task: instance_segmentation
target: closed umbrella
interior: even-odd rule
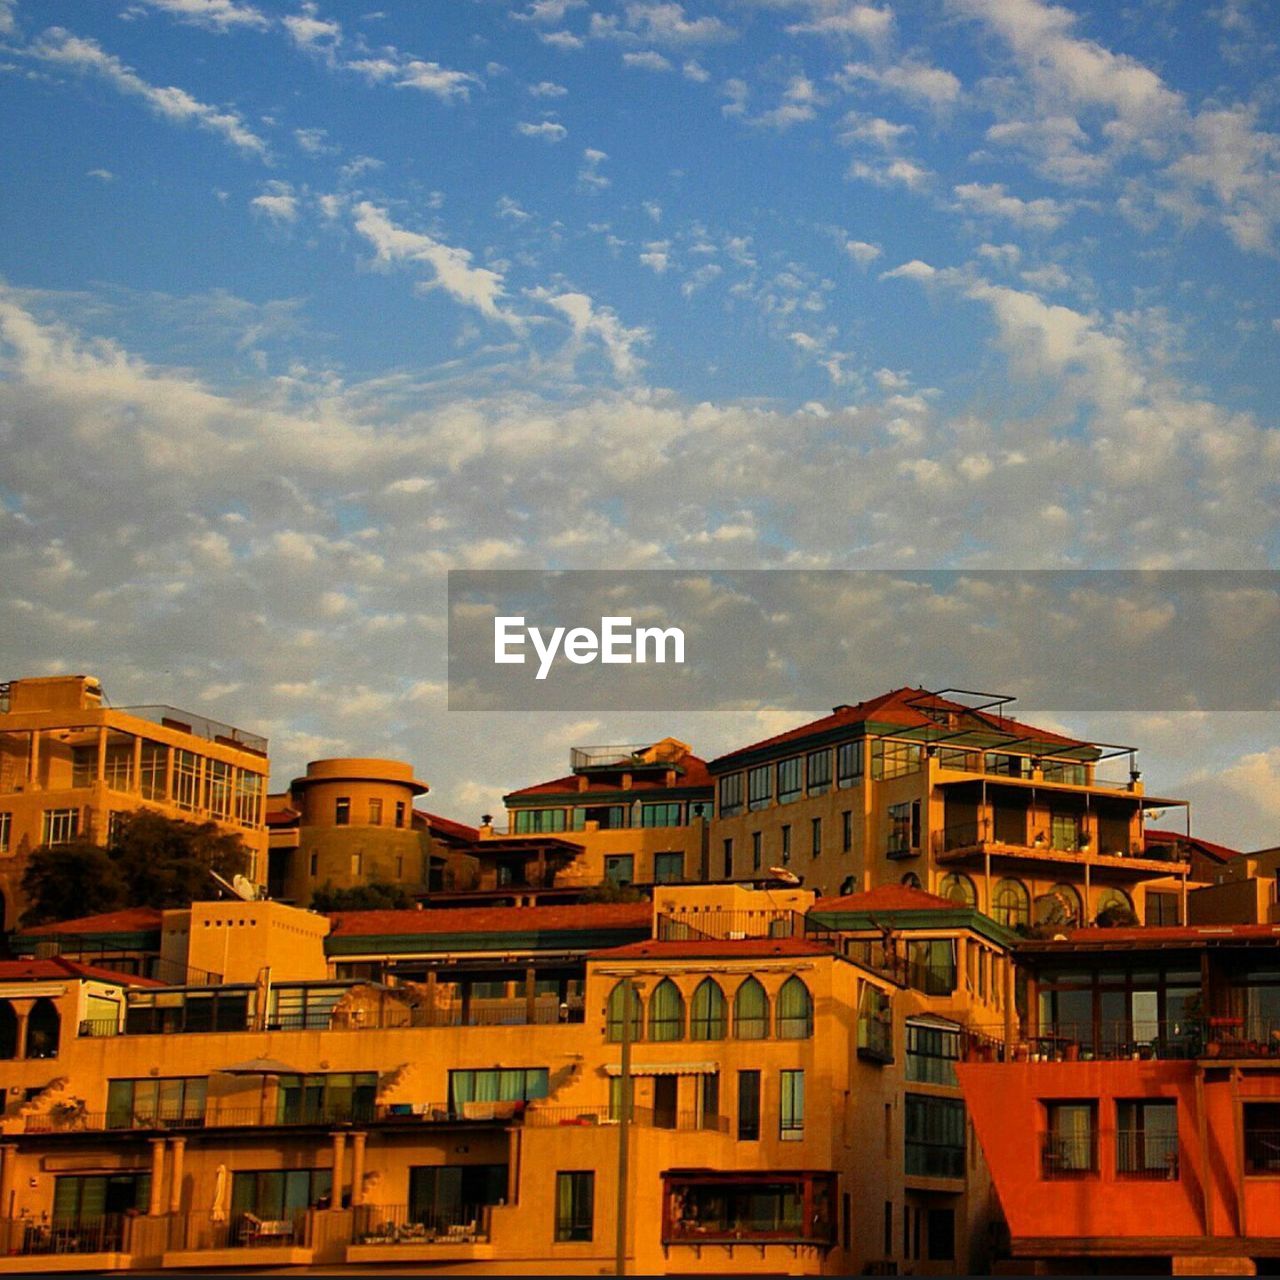
[[[215,1188],[213,1202],[211,1208],[211,1220],[215,1223],[221,1223],[227,1221],[227,1201],[228,1171],[225,1164],[220,1164],[217,1168],[215,1178]]]

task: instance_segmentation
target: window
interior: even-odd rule
[[[852,838],[853,834],[852,811],[847,810],[842,812],[842,852],[847,853],[852,850]]]
[[[374,1118],[378,1079],[378,1072],[326,1073],[280,1076],[277,1094],[277,1121],[284,1124],[367,1122]]]
[[[72,788],[84,788],[93,785],[96,780],[96,770],[97,750],[96,746],[72,747]]]
[[[590,1242],[593,1238],[594,1202],[594,1171],[560,1171],[556,1176],[555,1238],[557,1242]]]
[[[920,801],[917,799],[888,806],[889,827],[887,852],[889,856],[901,855],[919,851],[920,842]]]
[[[1020,925],[1028,925],[1030,921],[1030,899],[1028,890],[1023,883],[1016,879],[1004,878],[997,883],[993,892],[992,916],[1000,924],[1013,930]]]
[[[0,855],[10,851],[12,815],[8,812],[0,812]]]
[[[973,881],[966,875],[951,873],[944,877],[939,885],[938,892],[940,896],[965,907],[974,908],[977,902],[976,888]]]
[[[52,1220],[60,1226],[87,1225],[100,1222],[109,1215],[121,1215],[131,1210],[146,1211],[150,1195],[150,1175],[146,1173],[123,1173],[102,1175],[72,1175],[55,1177]],[[119,1243],[109,1246],[113,1249],[120,1249]]]
[[[1047,1125],[1042,1152],[1042,1173],[1046,1179],[1077,1177],[1097,1172],[1097,1123],[1096,1102],[1050,1102],[1045,1104]]]
[[[49,809],[43,812],[42,843],[47,846],[69,843],[76,838],[78,831],[79,810],[77,808]]]
[[[517,834],[532,834],[562,832],[566,829],[565,822],[565,811],[561,809],[520,809],[515,811],[515,830]],[[397,826],[401,826],[402,822],[398,814]]]
[[[1014,777],[1027,778],[1031,777],[1031,761],[1029,757],[988,751],[985,756],[985,771],[989,774]]]
[[[715,979],[707,976],[695,990],[692,1001],[690,1035],[694,1041],[712,1041],[725,1039],[727,1029],[727,1007],[723,990]]]
[[[206,762],[205,781],[205,807],[211,816],[224,819],[230,819],[233,800],[232,785],[232,766],[226,762],[210,759]]]
[[[1126,892],[1114,886],[1108,886],[1100,892],[1097,902],[1097,915],[1101,916],[1104,912],[1123,912],[1136,919],[1133,909],[1132,901]]]
[[[930,1022],[908,1020],[906,1026],[906,1080],[913,1082],[955,1086],[957,1082],[953,1066],[960,1058],[960,1032],[958,1027],[945,1026]]]
[[[654,827],[676,827],[682,825],[681,814],[682,806],[679,802],[642,803],[640,815],[640,825],[645,828]]]
[[[922,758],[921,744],[879,740],[873,744],[872,761],[872,777],[884,781],[920,771]]]
[[[140,786],[141,794],[144,799],[158,800],[166,797],[167,777],[168,748],[161,744],[144,740],[141,747],[141,769]]]
[[[792,802],[800,798],[802,787],[802,757],[796,757],[778,762],[777,769],[778,778],[777,782],[778,800],[780,804]]]
[[[127,791],[132,789],[134,755],[132,743],[107,746],[104,763],[104,777],[107,788],[119,791]]]
[[[791,825],[783,825],[780,832],[781,842],[781,861],[783,865],[789,864],[791,856]]]
[[[781,1140],[801,1140],[804,1135],[804,1070],[783,1070],[780,1074],[780,1118],[779,1135]]]
[[[668,978],[662,980],[655,989],[649,1001],[649,1038],[653,1041],[668,1041],[683,1040],[685,1032],[685,1007],[683,997],[674,982]]]
[[[1178,1154],[1177,1104],[1175,1100],[1149,1100],[1117,1101],[1116,1136],[1116,1173],[1122,1177],[1161,1180],[1178,1178]]]
[[[1065,923],[1080,924],[1082,920],[1082,909],[1080,895],[1073,885],[1063,883],[1053,885],[1047,894],[1037,899],[1036,906],[1036,915],[1037,923]]]
[[[684,880],[684,854],[680,852],[661,852],[654,855],[654,882],[659,883],[675,883]]]
[[[893,1256],[893,1222],[894,1214],[892,1201],[885,1201],[883,1207],[883,1251],[887,1259]]]
[[[1176,893],[1148,890],[1145,896],[1145,922],[1147,926],[1176,926],[1181,924],[1181,909],[1180,896]]]
[[[726,838],[723,842],[723,877],[730,880],[733,876],[733,845],[734,843],[732,838]]]
[[[231,1204],[233,1221],[248,1213],[263,1219],[276,1220],[291,1218],[330,1200],[332,1193],[332,1169],[315,1169],[243,1171],[233,1173]]]
[[[318,873],[318,853],[313,851],[309,856],[309,875],[314,878]]]
[[[734,1038],[742,1040],[762,1039],[767,1037],[769,1028],[769,1002],[763,986],[753,977],[748,977],[737,989],[734,1000]]]
[[[1081,831],[1080,814],[1073,812],[1053,811],[1051,815],[1050,828],[1050,847],[1057,850],[1076,851],[1080,846]]]
[[[409,1221],[422,1224],[428,1231],[445,1233],[449,1227],[477,1222],[479,1207],[504,1202],[508,1194],[509,1167],[505,1164],[460,1164],[450,1165],[411,1166],[409,1170]]]
[[[763,837],[761,832],[757,831],[751,834],[752,848],[752,867],[753,871],[758,872],[762,869],[763,861]]]
[[[199,758],[195,753],[182,749],[175,749],[173,756],[173,801],[178,807],[192,811],[197,807],[199,794]]]
[[[893,1027],[891,999],[887,992],[867,982],[862,982],[860,991],[858,1021],[857,1044],[858,1058],[882,1065],[893,1062]]]
[[[937,758],[939,767],[944,769],[961,771],[976,772],[978,768],[978,753],[960,748],[949,748],[943,747],[938,749]]]
[[[605,877],[607,882],[619,887],[630,885],[634,879],[634,855],[629,854],[607,855],[604,860]]]
[[[1043,764],[1043,778],[1047,781],[1055,781],[1080,786],[1087,785],[1087,773],[1086,768],[1083,764],[1064,761],[1045,760]]]
[[[368,821],[369,825],[378,826],[382,825],[383,815],[383,800],[379,797],[371,797],[368,803]]]
[[[755,1141],[759,1139],[760,1129],[761,1073],[755,1069],[738,1071],[738,1128],[737,1137],[739,1141]]]
[[[723,776],[719,782],[719,815],[723,818],[736,816],[743,811],[743,785],[741,772]]]
[[[238,774],[236,780],[236,819],[241,825],[258,826],[262,823],[262,809],[265,779],[260,775],[251,773],[242,769]]]
[[[808,753],[806,762],[807,794],[814,797],[825,794],[830,790],[832,778],[832,754],[830,748]]]
[[[350,799],[347,797],[340,797],[335,800],[335,825],[340,826],[344,826],[349,825],[350,819]]]
[[[955,1217],[954,1210],[949,1208],[928,1208],[926,1212],[927,1218],[927,1258],[932,1261],[952,1261],[955,1257]]]
[[[949,995],[955,990],[956,978],[955,945],[952,939],[933,939],[909,942],[907,947],[908,967],[908,979],[911,987],[927,995]]]
[[[772,800],[772,790],[773,768],[769,764],[750,769],[748,773],[748,808],[754,811],[768,807]]]
[[[397,800],[395,808],[395,825],[397,829],[401,829],[405,826],[406,810],[406,802]]]
[[[742,1244],[747,1242],[834,1245],[836,1223],[834,1175],[817,1173],[773,1173],[765,1172],[721,1173],[701,1172],[664,1175],[661,1240],[664,1247],[670,1244],[705,1245],[709,1243]]]
[[[811,996],[805,983],[797,976],[792,975],[781,987],[777,1000],[777,1036],[783,1039],[807,1039],[813,1036],[813,1009]]]
[[[957,1099],[907,1093],[905,1097],[905,1172],[910,1176],[963,1178],[964,1174],[965,1136],[965,1115],[963,1102]]]
[[[817,857],[821,854],[822,844],[822,818],[816,817],[811,820],[811,836],[812,840],[811,847],[812,856]]]
[[[606,1034],[608,1042],[619,1043],[624,1039],[624,1000],[630,1006],[630,1039],[636,1042],[642,1037],[642,1006],[640,998],[634,987],[626,980],[617,983],[612,990],[608,1001],[606,1021]]]
[[[1245,1149],[1245,1172],[1250,1175],[1271,1174],[1280,1174],[1280,1102],[1245,1102],[1243,1106],[1244,1145]]]
[[[358,851],[350,854],[350,875],[357,878],[363,876],[363,853]]]
[[[159,1079],[155,1078],[115,1079],[108,1082],[106,1127],[110,1129],[133,1128],[163,1123],[166,1127],[199,1126],[204,1120],[208,1079],[204,1076]]]
[[[836,749],[837,785],[841,788],[851,787],[854,782],[862,777],[864,769],[864,749],[862,740],[841,743]]]
[[[544,1067],[532,1068],[499,1068],[479,1070],[449,1070],[449,1103],[451,1115],[463,1116],[468,1103],[521,1102],[547,1097],[549,1087],[549,1070]]]
[[[631,826],[630,818],[631,814],[630,805],[605,805],[603,806],[579,807],[572,810],[572,829],[578,831],[585,830],[587,822],[594,822],[599,830],[610,830],[625,829]]]

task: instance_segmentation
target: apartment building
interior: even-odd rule
[[[897,887],[821,902],[780,882],[771,888],[663,886],[661,901],[344,913],[328,918],[273,902],[196,903],[188,912],[163,912],[155,942],[150,919],[68,921],[68,939],[116,938],[127,974],[60,955],[0,963],[0,1045],[7,1091],[0,1133],[0,1270],[407,1265],[464,1273],[596,1273],[615,1269],[620,1231],[626,1269],[636,1273],[962,1273],[986,1265],[992,1240],[990,1183],[966,1123],[955,1075],[967,1021],[999,1024],[1007,998],[1005,933],[968,907]],[[146,977],[146,946],[186,968],[183,982]],[[17,941],[47,953],[52,935],[45,928]],[[6,1039],[5,1005],[26,1029]]]
[[[97,679],[85,675],[15,679],[0,687],[0,910],[5,927],[12,927],[22,912],[21,881],[29,853],[37,847],[86,839],[105,846],[120,815],[144,808],[185,821],[210,822],[238,837],[249,851],[251,880],[266,876],[267,835],[263,816],[268,770],[266,739],[243,730],[168,706],[109,707]]]
[[[1108,915],[1155,923],[1184,922],[1192,868],[1192,852],[1181,842],[1147,843],[1143,814],[1184,804],[1145,794],[1134,748],[1087,742],[1018,722],[1007,714],[1007,697],[902,688],[721,756],[707,764],[717,790],[709,844],[713,877],[756,877],[774,867],[785,868],[821,893],[836,894],[898,882],[976,907],[1009,929],[1047,923],[1083,924]]]

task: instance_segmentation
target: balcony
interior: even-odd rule
[[[883,1065],[890,1064],[894,1061],[893,1044],[893,1029],[891,1016],[885,1016],[877,1011],[863,1011],[858,1017],[857,1055],[860,1059]]]
[[[117,1268],[119,1255],[128,1253],[127,1236],[130,1224],[123,1214],[108,1214],[94,1217],[50,1218],[46,1215],[0,1220],[0,1271],[24,1273],[48,1270],[77,1272]],[[53,1259],[72,1259],[70,1266]]]
[[[346,1263],[401,1265],[423,1262],[441,1264],[493,1257],[490,1244],[492,1205],[452,1205],[441,1208],[400,1205],[361,1205],[353,1211],[352,1241],[345,1251]]]
[[[228,1215],[210,1212],[172,1215],[163,1220],[168,1238],[161,1265],[166,1268],[236,1268],[306,1266],[312,1264],[314,1253],[310,1240],[315,1210],[298,1210],[277,1218],[243,1212]]]
[[[1151,1133],[1138,1130],[1124,1130],[1116,1132],[1116,1172],[1119,1177],[1140,1180],[1176,1180],[1179,1175],[1179,1144],[1177,1133]]]
[[[1092,1023],[1059,1022],[1045,1025],[1005,1046],[997,1046],[999,1053],[990,1060],[1042,1063],[1137,1060],[1218,1060],[1225,1061],[1280,1060],[1280,1019],[1217,1016],[1163,1022],[1099,1021]],[[968,1028],[970,1034],[990,1037],[991,1043],[1004,1032],[997,1026]]]
[[[716,1172],[688,1170],[663,1174],[662,1245],[677,1245],[807,1245],[826,1250],[835,1244],[834,1175],[826,1172]]]
[[[1086,1132],[1069,1134],[1048,1132],[1044,1134],[1041,1141],[1041,1176],[1046,1180],[1070,1180],[1094,1176],[1099,1172],[1098,1151],[1098,1134],[1094,1128]]]
[[[1007,830],[987,817],[972,822],[950,823],[932,835],[932,849],[935,859],[943,865],[968,862],[986,856],[1017,863],[1054,863],[1106,869],[1144,876],[1186,875],[1189,865],[1182,860],[1148,855],[1142,847],[1132,842],[1101,852],[1095,851],[1087,836],[1074,847],[1056,847],[1047,829],[1030,836],[1024,823],[1019,830]]]

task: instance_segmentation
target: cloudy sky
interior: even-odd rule
[[[388,0],[373,6],[236,0],[0,0],[0,651],[7,676],[71,669],[98,672],[113,702],[170,701],[268,733],[279,784],[315,756],[349,751],[414,759],[439,810],[472,821],[505,790],[561,771],[571,743],[679,733],[708,756],[824,709],[752,704],[735,713],[576,718],[445,711],[444,573],[449,567],[1277,568],[1280,154],[1274,13],[1266,0],[1047,4],[1037,0],[718,0]],[[1079,733],[1140,744],[1153,789],[1192,798],[1201,833],[1254,846],[1280,842],[1280,716],[1256,712],[1061,715]],[[850,661],[847,700],[874,695]],[[1021,712],[1059,722],[1052,703]]]

